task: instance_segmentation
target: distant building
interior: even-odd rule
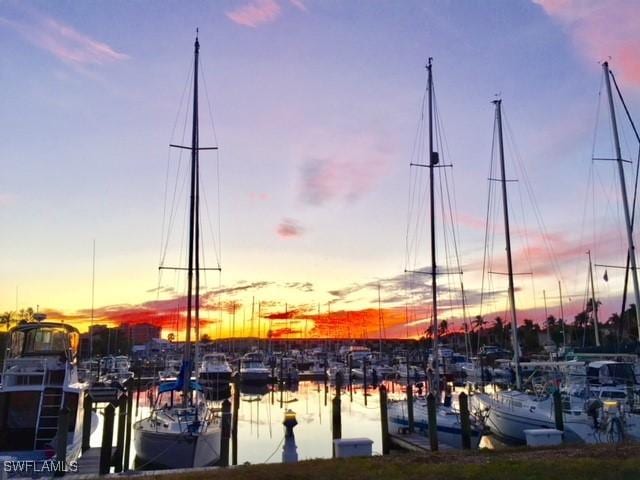
[[[144,345],[148,343],[153,339],[159,338],[161,334],[161,328],[149,323],[141,323],[143,324],[124,325],[119,328],[120,334],[129,339],[130,345]]]

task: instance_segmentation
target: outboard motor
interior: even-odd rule
[[[599,420],[598,422],[599,413],[603,405],[599,399],[591,399],[586,401],[585,406],[586,413],[593,419],[593,425],[596,430],[599,426]]]

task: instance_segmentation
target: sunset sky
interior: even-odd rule
[[[1,166],[0,185],[0,311],[33,307],[86,328],[91,313],[92,245],[96,241],[94,321],[117,323],[151,321],[163,326],[166,336],[183,310],[184,273],[158,273],[158,265],[184,265],[184,179],[186,157],[168,149],[168,143],[181,143],[185,116],[183,93],[189,82],[196,26],[201,44],[201,146],[219,145],[219,153],[201,153],[205,265],[222,267],[222,273],[208,272],[203,287],[203,330],[212,335],[254,335],[271,329],[275,335],[377,337],[380,315],[388,338],[422,334],[430,317],[429,280],[425,275],[407,275],[404,269],[425,269],[429,245],[423,232],[428,209],[407,208],[413,191],[427,172],[410,171],[409,163],[425,154],[414,151],[425,89],[427,57],[433,57],[437,107],[446,143],[440,155],[454,167],[447,172],[454,211],[456,238],[467,299],[467,315],[506,316],[506,277],[493,274],[484,282],[484,304],[480,300],[495,98],[502,97],[507,126],[507,176],[518,181],[510,184],[515,267],[517,276],[519,318],[543,319],[543,290],[549,313],[559,316],[558,281],[562,284],[566,320],[571,321],[585,301],[588,249],[597,264],[624,265],[626,247],[615,163],[592,161],[592,157],[614,156],[600,61],[609,60],[633,116],[640,113],[640,3],[622,0],[333,1],[295,0],[27,2],[0,1]],[[621,306],[623,270],[596,268],[594,276],[605,319]],[[442,275],[440,316],[459,326],[462,317],[458,275]],[[627,179],[632,193],[638,145],[618,105]],[[504,272],[502,221],[498,202],[488,223],[494,231],[492,271]],[[439,232],[439,266],[451,266],[452,242]],[[438,226],[444,233],[453,227],[438,205]],[[167,246],[168,213],[174,207],[175,217]],[[171,204],[174,184],[182,203]],[[407,248],[407,232],[416,242]]]

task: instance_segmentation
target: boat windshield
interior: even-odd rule
[[[66,353],[69,348],[73,349],[74,355],[76,350],[78,340],[77,335],[62,328],[50,327],[43,327],[26,330],[19,330],[15,331],[11,334],[10,345],[10,351],[11,357],[29,356],[38,355],[53,355]]]

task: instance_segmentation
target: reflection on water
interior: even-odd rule
[[[284,441],[284,428],[282,424],[285,413],[289,409],[295,411],[298,424],[294,430],[299,460],[318,458],[330,458],[332,454],[331,400],[335,394],[335,390],[325,391],[324,385],[313,382],[301,382],[294,391],[289,390],[268,392],[261,396],[246,392],[245,388],[241,387],[241,400],[238,415],[238,463],[269,463],[282,461],[282,448]],[[370,391],[366,407],[361,385],[354,393],[352,403],[348,392],[342,394],[342,438],[367,437],[374,441],[373,452],[381,452],[381,432],[377,391]]]
[[[335,394],[335,389],[316,382],[301,382],[286,390],[278,391],[277,386],[241,386],[238,414],[237,463],[277,463],[282,461],[282,451],[284,444],[284,428],[282,424],[285,413],[289,409],[295,412],[298,424],[294,430],[299,460],[318,458],[331,458],[332,451],[331,401]],[[364,397],[362,385],[355,386],[351,395],[348,388],[342,392],[342,438],[366,437],[373,440],[373,452],[378,454],[382,451],[378,395],[377,389],[368,388],[368,397]],[[136,414],[136,399],[134,394],[132,424],[150,414],[150,391],[142,391],[139,395],[139,404]],[[91,447],[100,447],[102,436],[102,414],[99,413],[100,424],[91,437]],[[221,400],[233,392],[229,391],[216,395],[216,401],[211,402],[211,406],[219,406]],[[134,468],[135,450],[132,440],[131,445],[131,468]],[[233,458],[233,442],[231,442],[230,463]],[[114,444],[118,434],[114,431]]]

